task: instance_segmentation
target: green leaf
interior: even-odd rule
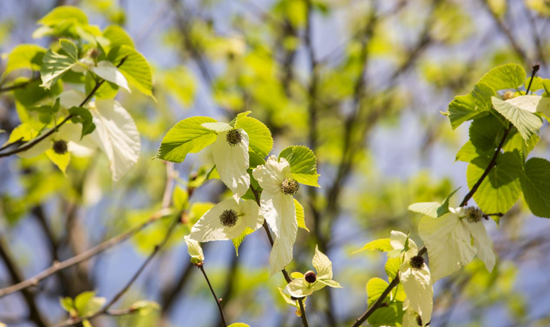
[[[550,162],[541,158],[532,158],[525,163],[524,169],[520,175],[521,187],[523,191],[525,199],[532,213],[540,217],[550,218]]]
[[[408,208],[408,210],[428,216],[434,218],[438,218],[450,212],[449,208],[449,204],[450,198],[461,188],[459,187],[450,193],[447,197],[443,203],[433,202],[424,202],[411,204]]]
[[[480,156],[488,155],[491,153],[487,152],[477,152],[480,150],[475,147],[471,141],[468,141],[459,151],[456,156],[456,161],[468,162],[468,163]]]
[[[320,187],[318,183],[318,177],[316,164],[317,160],[315,154],[308,148],[304,146],[292,146],[286,148],[280,153],[279,158],[285,158],[289,162],[292,175],[295,180],[302,184],[316,187]]]
[[[96,126],[93,121],[93,117],[89,110],[85,108],[81,107],[73,107],[68,110],[72,116],[71,121],[74,123],[82,123],[82,128],[81,139],[86,135],[90,134],[95,130]]]
[[[125,45],[130,47],[135,48],[134,42],[127,32],[121,27],[117,25],[111,25],[107,27],[103,32],[103,36],[109,40],[111,48],[116,46]]]
[[[374,277],[376,278],[371,278],[367,283],[366,289],[368,298],[368,305],[369,307],[375,303],[381,296],[385,290],[389,285],[389,283],[384,280],[380,278]]]
[[[236,254],[238,257],[238,250],[240,246],[246,237],[248,235],[249,235],[255,231],[247,227],[237,238],[233,239],[232,240],[233,243],[235,248]]]
[[[80,294],[76,297],[74,301],[74,305],[80,315],[85,315],[85,312],[87,307],[89,303],[95,296],[96,292],[94,291],[88,291]]]
[[[152,71],[147,61],[143,55],[128,45],[121,45],[112,48],[109,52],[107,59],[112,62],[115,66],[119,65],[122,60],[126,58],[123,64],[118,68],[126,78],[128,82],[137,88],[141,92],[146,95],[153,97],[152,90],[153,87],[152,82]]]
[[[373,241],[370,242],[366,244],[360,249],[353,252],[351,253],[353,254],[367,250],[372,251],[388,252],[392,250],[393,249],[390,243],[390,239],[388,238],[383,238],[385,239],[380,239]]]
[[[216,133],[202,126],[203,123],[209,123],[217,121],[209,117],[204,117],[198,116],[185,119],[181,121],[172,128],[168,132],[163,139],[156,158],[178,163],[184,161],[187,154],[190,153],[195,153],[200,151],[215,141],[217,137]]]
[[[7,61],[5,69],[2,75],[2,77],[8,74],[13,71],[20,69],[29,69],[33,71],[39,71],[42,64],[43,58],[46,52],[46,49],[40,46],[33,44],[22,44],[15,47],[7,56]]]
[[[460,126],[463,122],[482,116],[487,115],[491,109],[491,97],[496,95],[495,91],[485,84],[479,83],[474,86],[473,91],[469,94],[461,96],[457,96],[449,105],[448,109],[450,121],[453,129],[455,129]]]
[[[38,24],[49,26],[64,24],[68,22],[72,22],[84,25],[88,25],[88,19],[84,12],[77,8],[72,6],[59,6],[54,9],[41,19],[38,22]]]
[[[495,91],[507,89],[516,89],[524,84],[526,78],[526,74],[524,69],[520,66],[516,64],[506,64],[494,68],[482,77],[479,82],[487,84],[490,87]]]
[[[529,154],[534,148],[541,138],[536,134],[532,134],[530,138],[525,142],[521,136],[514,127],[509,135],[502,149],[505,152],[514,152],[514,150],[518,150],[521,156],[522,161],[526,161],[525,160]]]
[[[187,191],[180,186],[178,184],[174,189],[172,196],[172,202],[175,207],[179,210],[182,210],[186,208],[188,204],[189,196]]]
[[[146,316],[148,315],[154,311],[159,311],[161,308],[159,304],[153,301],[145,301],[141,300],[136,302],[132,304],[130,308],[133,310],[137,311],[140,316]]]
[[[49,90],[53,84],[66,72],[78,63],[78,50],[75,44],[68,40],[64,39],[60,40],[61,47],[68,54],[66,55],[56,53],[49,49],[43,58],[43,64],[41,67],[40,71],[42,82],[41,86]]]
[[[234,323],[228,326],[229,327],[250,327],[250,326],[244,323]]]
[[[249,138],[249,146],[251,151],[252,151],[264,159],[271,151],[273,146],[273,139],[270,131],[265,124],[254,118],[244,116],[246,117],[238,118],[235,124],[235,128],[241,128],[248,134]]]
[[[69,313],[75,309],[73,299],[69,297],[63,297],[65,298],[60,298],[60,304],[63,309]]]
[[[396,277],[399,270],[401,266],[401,260],[403,260],[399,257],[395,258],[388,258],[388,259],[384,267],[386,273],[390,279],[391,280],[392,280]]]
[[[469,133],[470,141],[480,154],[490,152],[494,152],[503,138],[504,131],[506,127],[498,118],[492,115],[474,120],[470,126]]]
[[[497,164],[489,173],[476,192],[473,197],[476,202],[482,211],[486,213],[505,213],[513,206],[521,194],[521,190],[519,176],[521,169],[520,157],[518,152],[506,152],[498,156],[497,160]],[[467,182],[470,189],[475,185],[482,175],[487,167],[491,159],[488,157],[478,157],[467,167]]]
[[[294,198],[296,216],[298,227],[307,230],[309,233],[310,231],[307,227],[305,221],[305,215],[303,206]]]
[[[492,101],[495,109],[514,125],[518,130],[523,139],[527,141],[530,137],[530,136],[538,131],[542,125],[542,121],[540,117],[533,113],[522,109],[514,105],[510,102],[501,100],[493,96]]]
[[[98,99],[113,99],[117,95],[119,87],[115,84],[108,81],[105,81],[97,90],[94,95]],[[86,94],[90,94],[95,87],[97,82],[95,81],[91,72],[87,72],[85,76],[85,88]]]

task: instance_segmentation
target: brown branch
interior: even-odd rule
[[[196,265],[201,271],[208,285],[217,305],[220,315],[221,322],[224,327],[228,327],[225,317],[222,306],[221,305],[222,299],[221,299],[217,297],[213,288],[204,269],[203,264]]]
[[[266,232],[271,247],[273,247],[274,243],[274,241],[268,226],[266,222],[264,221],[263,227]],[[301,314],[302,323],[304,327],[309,327],[305,310],[302,310],[302,316]],[[260,206],[260,197],[257,191],[251,185],[250,188],[255,198],[258,205]],[[284,267],[281,271],[287,283],[291,283],[292,279]],[[303,307],[303,298],[296,299],[299,303],[301,308]]]
[[[6,87],[0,87],[0,93],[6,92],[22,88],[24,88],[29,84],[40,79],[39,75],[34,77],[24,82]]]
[[[181,214],[177,214],[165,236],[161,243],[157,245],[151,254],[147,258],[135,274],[131,278],[125,286],[99,311],[93,314],[81,317],[71,318],[61,323],[54,326],[55,327],[71,326],[77,324],[81,323],[82,321],[91,319],[101,315],[107,314],[112,306],[126,293],[141,274],[148,265],[153,259],[167,243],[175,228],[179,223]]]
[[[36,145],[54,133],[63,125],[69,121],[73,116],[70,114],[54,128],[45,133],[38,137],[26,143],[20,147],[11,151],[3,153],[0,153],[0,158],[9,156],[28,150]],[[105,81],[103,78],[100,82],[96,83],[95,87],[92,90],[86,97],[79,105],[79,107],[82,107],[90,100]],[[127,57],[124,57],[117,66],[117,68],[121,66],[125,61]]]
[[[48,325],[39,310],[33,293],[26,289],[24,289],[22,293],[24,299],[28,306],[29,310],[29,319],[34,322],[37,326],[41,327],[45,327]],[[14,260],[8,251],[4,246],[2,238],[0,236],[0,256],[3,260],[10,276],[14,283],[20,283],[22,280],[22,274]]]
[[[124,241],[143,229],[151,223],[159,219],[171,211],[164,209],[159,211],[142,224],[129,230],[78,255],[64,261],[55,263],[47,269],[32,277],[24,281],[20,281],[16,284],[2,289],[0,289],[0,298],[12,293],[24,290],[29,287],[38,285],[40,281],[62,270],[89,259]]]

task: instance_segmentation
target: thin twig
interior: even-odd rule
[[[0,93],[6,92],[22,88],[24,88],[29,84],[40,79],[39,75],[24,82],[6,87],[0,87]]]
[[[0,153],[0,158],[9,156],[28,150],[48,137],[54,133],[62,126],[70,120],[73,116],[70,114],[54,128],[51,129],[47,132],[27,143],[18,148],[8,152]],[[103,78],[101,81],[97,83],[90,93],[87,96],[79,105],[79,107],[82,107],[90,100],[105,81]],[[124,57],[117,66],[118,69],[125,61],[128,57]]]
[[[87,260],[124,241],[143,229],[151,223],[159,219],[171,211],[164,209],[159,211],[149,218],[146,222],[92,248],[78,255],[61,262],[57,262],[48,268],[36,275],[28,279],[11,286],[1,289],[0,290],[0,298],[12,293],[20,291],[32,286],[37,286],[40,281],[54,274],[59,271],[70,267]]]
[[[99,311],[91,315],[80,317],[71,318],[59,324],[54,326],[55,327],[71,326],[82,322],[82,321],[91,319],[101,315],[107,314],[112,306],[126,293],[141,274],[147,266],[166,244],[167,243],[175,228],[179,223],[181,214],[177,214],[174,219],[165,236],[161,243],[156,246],[151,254],[146,259],[138,270],[121,290]]]
[[[213,288],[204,269],[203,264],[199,264],[201,265],[197,265],[197,266],[201,271],[208,285],[217,305],[218,309],[220,313],[220,319],[222,323],[223,326],[226,327],[228,326],[225,317],[222,306],[221,305],[222,299],[221,299],[217,297]]]

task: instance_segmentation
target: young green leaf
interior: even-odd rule
[[[97,128],[93,121],[93,117],[91,113],[88,109],[81,107],[73,107],[68,110],[72,116],[71,121],[74,123],[82,123],[82,130],[81,139],[86,135],[90,134]]]
[[[496,95],[495,91],[485,84],[479,83],[474,86],[473,91],[469,94],[461,96],[457,96],[449,105],[448,109],[450,121],[453,129],[455,129],[460,126],[463,122],[476,118],[482,117],[488,114],[491,109],[491,97]]]
[[[318,183],[318,177],[316,164],[317,160],[315,154],[308,148],[304,146],[292,146],[286,148],[280,153],[279,158],[285,158],[289,162],[292,175],[298,182],[302,184],[316,187],[320,187]]]
[[[540,117],[533,113],[529,111],[519,108],[509,101],[504,101],[494,97],[491,99],[495,109],[513,124],[518,130],[523,139],[527,141],[530,137],[530,136],[538,131],[542,125],[542,121]]]
[[[168,132],[163,139],[156,158],[178,163],[184,161],[187,154],[190,153],[195,153],[200,151],[215,141],[217,137],[216,133],[202,126],[203,123],[212,123],[217,121],[212,118],[198,116],[185,119],[181,121],[172,128]]]
[[[525,199],[532,213],[540,217],[550,218],[550,162],[541,158],[532,158],[525,163],[524,169],[520,175],[521,187],[523,191]]]
[[[366,244],[360,249],[353,252],[351,253],[353,254],[367,250],[372,251],[376,250],[382,252],[388,252],[392,250],[389,237],[384,239],[380,239],[373,241],[370,242]]]
[[[7,55],[6,66],[4,71],[1,77],[5,76],[11,72],[20,69],[29,69],[33,71],[39,71],[42,64],[43,58],[46,52],[46,49],[40,46],[33,44],[22,44],[17,46]]]
[[[48,14],[38,21],[38,24],[49,26],[61,24],[65,24],[69,22],[73,22],[84,25],[88,25],[88,19],[84,12],[76,7],[70,6],[59,6],[52,10]]]
[[[423,202],[411,204],[408,208],[410,211],[434,218],[438,218],[450,212],[449,208],[449,204],[450,198],[461,188],[457,188],[449,194],[443,203],[433,202]]]
[[[129,83],[136,87],[141,92],[146,95],[153,97],[152,90],[153,87],[152,82],[152,71],[147,61],[143,55],[128,45],[122,45],[112,48],[109,52],[107,58],[112,64],[117,65],[125,58],[124,64],[119,67],[120,72],[125,76]]]
[[[78,50],[75,44],[68,40],[63,39],[60,40],[60,44],[67,54],[67,55],[56,53],[49,49],[43,58],[43,64],[40,69],[42,84],[41,86],[49,90],[53,84],[66,72],[78,63]]]
[[[507,152],[497,157],[497,165],[490,171],[488,176],[484,180],[477,191],[474,195],[474,199],[482,211],[488,213],[492,213],[507,212],[515,203],[521,194],[521,190],[519,176],[521,169],[520,157],[518,152]],[[487,167],[490,161],[490,157],[478,157],[467,167],[467,183],[470,188],[477,183]]]
[[[476,149],[476,152],[483,153],[494,152],[498,145],[502,139],[506,126],[496,117],[493,114],[485,117],[474,120],[470,126],[469,131],[469,137],[472,144]]]
[[[273,139],[270,131],[265,124],[254,118],[245,116],[238,118],[235,124],[235,128],[241,128],[248,134],[249,138],[249,146],[251,151],[252,151],[261,157],[264,158],[269,154],[273,146]]]
[[[128,33],[121,27],[117,25],[111,25],[106,27],[103,32],[103,36],[110,41],[109,46],[112,48],[117,46],[124,45],[128,46],[132,48],[135,48],[134,42]]]
[[[507,89],[516,89],[524,84],[526,77],[526,73],[524,69],[520,66],[516,64],[507,64],[496,67],[491,70],[480,79],[479,83],[485,83],[495,91]]]
[[[294,200],[296,211],[296,217],[298,225],[298,227],[307,230],[309,233],[310,231],[307,227],[305,221],[305,215],[303,206],[294,198]]]

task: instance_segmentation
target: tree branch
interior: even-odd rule
[[[24,82],[6,87],[0,87],[0,93],[6,92],[22,88],[24,88],[29,84],[40,79],[39,75],[34,77]]]
[[[70,120],[73,116],[70,114],[54,128],[45,133],[38,137],[24,144],[20,147],[11,151],[3,153],[0,153],[0,158],[10,156],[30,149],[54,133],[62,126]],[[93,89],[79,105],[79,107],[82,107],[90,100],[105,81],[103,78],[101,81],[97,83]],[[118,69],[125,61],[127,57],[124,57],[117,66]]]
[[[225,317],[222,306],[221,305],[222,299],[221,299],[217,297],[213,288],[204,269],[203,264],[196,265],[201,271],[208,285],[217,305],[218,309],[220,313],[220,318],[223,326],[226,327],[228,326]]]

